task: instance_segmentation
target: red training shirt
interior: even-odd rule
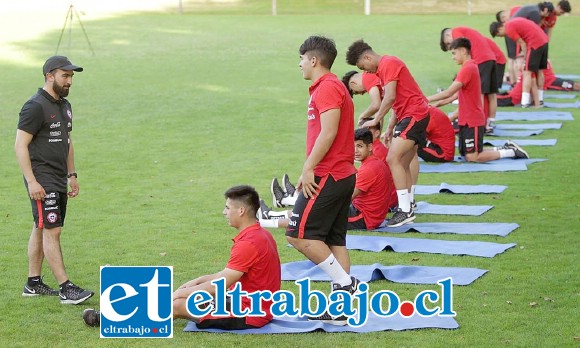
[[[488,43],[489,46],[495,56],[496,63],[501,65],[505,65],[507,61],[507,60],[504,54],[500,48],[496,43],[495,41],[487,37],[484,37]]]
[[[384,55],[381,59],[376,73],[384,86],[393,81],[397,81],[396,94],[392,108],[396,116],[398,121],[408,117],[411,117],[417,121],[419,121],[428,116],[428,102],[418,85],[403,61],[396,57]]]
[[[465,62],[460,69],[455,80],[463,84],[463,85],[459,91],[458,100],[459,98],[459,111],[458,124],[462,126],[466,125],[470,127],[476,127],[486,125],[486,118],[483,112],[483,109],[481,93],[481,85],[479,71],[475,61],[471,59]]]
[[[473,29],[466,27],[457,27],[452,29],[452,38],[455,39],[463,37],[468,39],[471,44],[471,55],[473,60],[478,64],[488,61],[495,60],[495,56],[484,36],[477,31]]]
[[[373,155],[383,161],[386,161],[387,153],[388,155],[388,150],[384,144],[380,139],[381,138],[378,138],[373,141],[372,146],[372,151]]]
[[[354,165],[354,107],[352,99],[348,91],[342,82],[333,73],[327,73],[314,82],[309,88],[310,98],[308,105],[308,114],[306,148],[306,154],[309,156],[321,131],[321,124],[320,115],[329,110],[334,109],[340,109],[340,120],[336,136],[330,148],[323,158],[314,169],[314,175],[321,177],[331,174],[335,180],[340,180],[356,173],[356,169]]]
[[[547,31],[547,29],[551,29],[555,26],[558,16],[554,13],[556,12],[552,12],[549,16],[546,17],[542,17],[540,24],[540,27],[543,29],[541,30]]]
[[[377,75],[372,73],[364,72],[363,73],[362,78],[362,82],[363,86],[367,92],[368,94],[373,87],[377,87],[379,89],[381,100],[384,96],[384,90],[381,81]]]
[[[549,42],[547,34],[536,24],[528,19],[516,17],[511,19],[505,23],[505,35],[515,41],[516,41],[520,38],[524,41],[529,48],[537,49]]]
[[[372,230],[378,227],[385,220],[389,207],[389,203],[387,199],[390,189],[394,187],[392,180],[387,174],[387,164],[373,155],[370,156],[363,160],[357,174],[356,183],[355,187],[362,192],[353,199],[352,204],[362,213],[367,229]]]
[[[436,107],[430,107],[429,111],[430,113],[430,119],[426,130],[427,136],[427,140],[439,146],[442,150],[446,161],[451,161],[454,159],[455,147],[455,133],[452,125],[449,119],[445,113]]]

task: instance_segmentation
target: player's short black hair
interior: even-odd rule
[[[464,37],[460,37],[452,41],[450,45],[450,49],[466,48],[464,49],[466,49],[468,53],[471,53],[471,44],[470,40]]]
[[[346,87],[349,92],[350,96],[353,97],[354,93],[350,87],[349,84],[350,80],[352,77],[353,76],[359,72],[353,70],[348,72],[342,77],[342,81],[343,83]]]
[[[363,141],[364,144],[368,145],[373,143],[373,136],[370,130],[369,129],[365,127],[366,128],[360,128],[355,130],[354,137],[354,141]]]
[[[247,185],[239,185],[229,188],[224,194],[225,198],[239,202],[250,210],[249,213],[251,216],[255,216],[260,206],[259,200],[259,196],[257,192],[254,187]]]
[[[498,21],[499,22],[492,22],[490,25],[489,29],[491,36],[495,38],[497,35],[499,31],[499,29],[503,27],[504,25],[504,24]]]
[[[570,13],[571,11],[571,6],[568,0],[562,0],[558,2],[558,7],[559,5],[560,9],[566,13]]]
[[[495,16],[495,17],[497,21],[497,22],[501,22],[501,15],[504,10],[501,10],[497,12]]]
[[[323,36],[319,36],[313,35],[306,39],[300,47],[299,50],[300,55],[304,55],[306,52],[310,52],[310,55],[317,58],[320,62],[321,65],[331,70],[331,68],[337,55],[337,51],[336,46],[334,40]]]
[[[346,60],[347,64],[355,66],[357,62],[364,53],[368,51],[372,51],[372,47],[361,39],[352,43],[349,47],[346,54]]]
[[[445,32],[451,28],[443,28],[440,35],[440,47],[443,52],[449,51],[448,50],[447,45],[446,45],[444,40]]]
[[[554,5],[550,2],[541,2],[537,4],[540,11],[541,13],[544,9],[548,9],[548,12],[551,13],[554,11]]]

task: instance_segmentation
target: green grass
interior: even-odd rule
[[[308,82],[302,80],[298,65],[298,47],[307,36],[316,33],[334,37],[340,52],[333,70],[340,76],[349,69],[343,58],[349,43],[363,36],[378,52],[396,55],[405,60],[426,94],[448,85],[457,68],[437,46],[441,27],[467,24],[484,32],[491,19],[489,15],[465,17],[448,15],[428,16],[255,16],[144,14],[83,23],[97,54],[92,57],[80,30],[73,29],[72,48],[62,52],[86,70],[76,75],[70,97],[75,117],[74,138],[81,195],[70,202],[62,243],[70,279],[90,289],[99,289],[99,265],[173,265],[175,285],[202,274],[223,269],[235,231],[227,227],[222,216],[224,190],[235,184],[251,183],[267,198],[271,178],[287,172],[295,181],[304,160],[305,114]],[[80,319],[82,308],[98,307],[98,296],[79,306],[61,306],[55,298],[24,299],[19,295],[27,273],[26,248],[31,222],[29,205],[12,148],[19,109],[41,83],[40,67],[1,61],[0,163],[0,262],[2,269],[0,287],[0,325],[2,346],[145,346],[184,345],[205,347],[222,346],[330,347],[351,345],[362,346],[573,346],[578,330],[580,295],[577,253],[579,243],[578,122],[566,122],[561,130],[549,130],[537,138],[559,138],[556,147],[528,147],[531,156],[549,158],[547,162],[534,164],[525,172],[420,175],[420,184],[461,183],[507,184],[509,188],[501,195],[440,195],[423,197],[432,204],[491,204],[496,207],[481,217],[457,217],[419,216],[416,221],[517,222],[521,227],[507,237],[404,234],[408,237],[517,243],[517,247],[492,259],[441,255],[351,252],[353,264],[373,263],[473,267],[490,270],[472,285],[455,287],[454,302],[460,329],[352,334],[322,334],[251,336],[182,333],[185,321],[176,321],[173,340],[99,340],[97,330],[86,328]],[[577,17],[560,18],[549,49],[556,73],[580,73],[576,46],[569,40],[580,28]],[[19,51],[31,60],[41,62],[52,53],[60,31],[52,31],[31,41],[16,43]],[[371,290],[391,289],[407,300],[428,287],[382,281],[371,283]],[[287,247],[282,230],[273,230],[283,263],[305,259],[299,252]],[[364,97],[355,98],[357,112],[369,101]],[[55,286],[50,270],[45,266],[46,282]],[[283,282],[283,289],[295,289],[291,282]]]

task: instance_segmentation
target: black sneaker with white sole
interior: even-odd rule
[[[261,198],[260,200],[260,207],[258,213],[258,218],[261,219],[266,219],[264,220],[270,219],[269,214],[269,213],[271,210]]]
[[[316,317],[308,317],[309,322],[310,321],[321,321],[321,322],[333,325],[339,326],[343,326],[347,325],[347,321],[348,319],[347,317],[343,315],[335,317],[331,316],[328,312],[326,312],[321,315]]]
[[[90,327],[99,327],[100,325],[100,312],[91,308],[88,308],[83,311],[83,320],[86,325]]]
[[[290,182],[288,174],[284,174],[282,181],[282,187],[285,192],[288,196],[293,196],[295,193],[296,189],[294,185]]]
[[[517,144],[516,143],[511,141],[512,140],[508,140],[504,146],[504,148],[513,150],[515,155],[515,158],[522,159],[528,159],[530,158],[527,152]]]
[[[274,178],[271,183],[271,187],[272,201],[274,206],[280,208],[285,206],[281,203],[281,200],[285,197],[285,193],[278,181],[277,178]]]
[[[41,295],[48,296],[58,296],[59,292],[56,290],[51,288],[43,282],[41,277],[41,279],[33,285],[28,284],[28,281],[24,286],[22,296],[26,297],[43,296]]]
[[[396,227],[412,222],[416,218],[414,213],[412,210],[409,212],[404,212],[399,208],[395,214],[389,219],[387,223],[387,227]]]
[[[415,200],[413,200],[410,204],[411,209],[413,212],[417,210],[417,205]]]
[[[79,304],[85,301],[94,295],[94,293],[90,291],[81,288],[70,282],[69,282],[61,288],[59,294],[60,299],[62,304]]]
[[[351,284],[344,286],[339,285],[341,284],[333,283],[332,286],[332,291],[338,291],[340,290],[348,292],[352,295],[353,295],[358,292],[360,283],[361,283],[360,280],[352,276],[351,277]]]

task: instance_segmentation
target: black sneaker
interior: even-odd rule
[[[335,284],[337,283],[332,284],[332,291],[336,291],[340,290],[345,291],[353,295],[358,292],[358,287],[360,284],[360,280],[356,279],[355,277],[351,276],[350,279],[352,281],[349,285],[341,286],[339,285],[341,284]]]
[[[270,219],[269,214],[269,213],[271,210],[261,198],[260,200],[260,207],[258,213],[258,218],[261,219],[266,219],[264,220]]]
[[[285,206],[281,203],[281,200],[285,197],[285,193],[278,181],[277,178],[274,178],[271,183],[271,192],[273,201],[273,205],[280,208]]]
[[[92,291],[85,290],[77,286],[70,282],[69,282],[60,290],[59,294],[62,304],[79,304],[85,301],[94,295]]]
[[[412,210],[409,212],[404,212],[399,208],[395,214],[389,219],[387,223],[387,227],[397,227],[407,223],[409,223],[416,219],[414,212]]]
[[[417,210],[417,205],[415,200],[413,200],[410,204],[411,211],[413,211],[413,212]]]
[[[100,312],[91,308],[88,308],[83,311],[83,320],[86,325],[90,327],[99,327],[100,325]]]
[[[291,183],[289,179],[288,174],[284,174],[282,181],[283,181],[282,186],[283,189],[288,196],[292,196],[294,195],[296,190],[295,186]]]
[[[309,322],[310,321],[321,321],[321,322],[333,325],[339,326],[343,326],[347,325],[347,317],[343,315],[337,317],[333,317],[327,312],[326,312],[321,315],[317,317],[308,317]]]
[[[23,289],[22,296],[27,297],[39,296],[43,295],[50,296],[58,296],[59,292],[56,290],[51,288],[43,282],[41,277],[39,282],[32,286],[27,283],[25,284]]]
[[[512,140],[508,140],[504,146],[504,148],[513,150],[515,154],[515,158],[522,159],[528,159],[530,158],[527,152],[517,144],[516,143],[511,141]]]
[[[521,108],[530,108],[534,105],[531,104],[521,104]]]

